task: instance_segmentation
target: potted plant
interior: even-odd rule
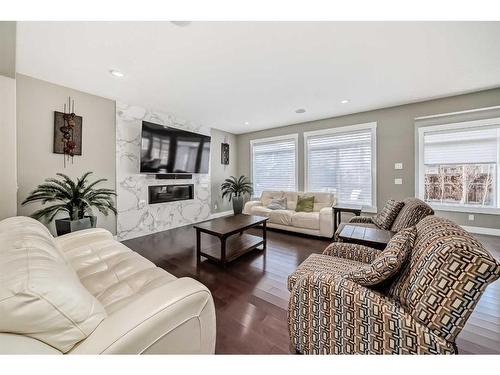
[[[30,194],[21,204],[24,205],[33,202],[40,201],[43,205],[54,202],[54,204],[36,211],[30,217],[48,222],[53,221],[58,213],[66,213],[69,217],[55,220],[57,234],[61,235],[83,229],[87,229],[96,226],[97,219],[93,212],[93,208],[107,216],[111,210],[116,215],[116,211],[112,197],[117,195],[112,189],[102,188],[96,189],[95,186],[100,183],[108,180],[106,179],[99,179],[89,183],[87,179],[92,172],[87,172],[75,181],[66,175],[61,173],[57,173],[58,178],[48,178],[34,190]]]
[[[241,176],[238,178],[232,176],[225,180],[221,187],[222,194],[222,198],[228,197],[230,202],[232,200],[234,214],[241,214],[243,209],[243,202],[245,194],[251,194],[253,190],[251,182],[245,176]]]

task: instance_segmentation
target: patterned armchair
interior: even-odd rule
[[[404,205],[400,210],[395,219],[393,217],[392,226],[385,228],[393,232],[398,232],[403,229],[416,225],[420,221],[427,216],[435,214],[433,210],[428,204],[417,198],[410,198],[403,200]],[[374,228],[383,229],[375,222],[373,217],[365,216],[355,216],[348,221],[349,225],[357,225]],[[334,236],[335,241],[339,241],[338,235],[342,230],[345,224],[341,222]]]
[[[455,341],[488,284],[500,278],[500,264],[469,234],[451,221],[435,216],[429,216],[417,223],[415,240],[410,256],[397,275],[377,287],[364,287],[346,277],[346,271],[358,265],[368,264],[376,258],[380,251],[349,243],[332,243],[323,254],[314,254],[303,263],[294,274],[290,275],[288,285],[291,292],[288,315],[289,332],[292,345],[296,351],[306,354],[446,354],[457,353]]]

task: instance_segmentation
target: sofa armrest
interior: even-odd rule
[[[55,354],[62,355],[63,353],[51,346],[43,342],[31,337],[18,334],[4,333],[0,333],[0,355],[34,355],[38,354],[43,355],[48,355]]]
[[[91,228],[70,233],[54,238],[54,239],[59,246],[63,252],[70,250],[76,247],[87,245],[90,243],[107,240],[113,240],[113,235],[109,231],[102,228]]]
[[[302,276],[296,283],[291,292],[288,315],[289,332],[292,344],[297,351],[306,354],[447,354],[456,353],[453,344],[436,335],[428,328],[417,321],[400,306],[381,294],[339,276],[326,273],[313,273]]]
[[[78,344],[70,353],[75,354],[213,354],[215,350],[215,339],[216,327],[214,303],[210,291],[202,284],[192,278],[180,278],[153,290],[109,315],[101,323],[89,337]]]
[[[350,217],[349,223],[372,223],[372,218],[368,216],[355,216],[351,218]]]
[[[333,237],[333,208],[331,207],[325,207],[320,209],[319,214],[320,226],[319,224],[320,230],[320,234],[321,236],[330,238]]]
[[[327,247],[323,252],[324,255],[328,255],[352,260],[365,263],[371,263],[382,251],[363,245],[351,243],[335,242]]]
[[[243,212],[245,214],[251,214],[251,211],[252,207],[257,206],[261,206],[263,205],[261,201],[260,200],[256,200],[254,201],[250,201],[246,202],[244,207]]]

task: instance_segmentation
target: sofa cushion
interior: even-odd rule
[[[292,225],[295,227],[310,229],[315,230],[319,230],[320,223],[319,220],[319,212],[294,212],[291,218]]]
[[[150,291],[177,279],[177,278],[160,268],[156,267],[153,263],[122,244],[112,239],[105,239],[73,247],[65,253],[68,260],[77,273],[82,283],[102,304],[109,315]]]
[[[285,225],[289,226],[292,225],[292,217],[295,213],[294,211],[290,210],[272,210],[269,214],[269,222],[274,224]]]
[[[255,206],[251,207],[251,214],[254,215],[260,216],[269,217],[269,213],[273,211],[273,210],[263,206]]]
[[[404,205],[403,201],[398,201],[391,199],[386,202],[383,208],[378,214],[371,218],[372,222],[377,225],[380,229],[390,230],[391,226],[398,215],[401,209]]]
[[[267,207],[268,204],[270,204],[271,200],[274,199],[282,198],[284,196],[284,192],[282,191],[263,191],[261,195],[260,201],[262,202],[262,205]]]
[[[364,264],[360,262],[344,258],[320,254],[312,254],[302,263],[299,266],[288,278],[288,289],[291,291],[297,280],[302,276],[306,274],[323,272],[335,274],[345,274],[354,269],[358,268]]]
[[[308,195],[299,195],[297,199],[297,204],[295,210],[297,212],[313,212],[314,206],[314,196]]]
[[[403,230],[393,236],[383,251],[375,258],[371,264],[362,266],[349,272],[346,277],[351,280],[363,286],[372,286],[380,284],[397,274],[407,260],[413,248],[416,236],[416,230],[414,226]]]
[[[297,192],[290,192],[286,191],[288,192],[284,192],[284,196],[287,200],[287,209],[290,210],[295,210],[297,202],[298,194]]]
[[[397,216],[392,225],[391,231],[397,232],[405,228],[413,226],[420,222],[424,217],[434,214],[433,209],[427,204],[421,200],[416,198],[408,198],[403,201],[404,205]]]
[[[278,198],[270,200],[272,201],[266,207],[272,210],[286,210],[287,208],[287,200],[284,196],[283,198]]]
[[[0,221],[0,331],[31,336],[63,352],[69,351],[76,343],[88,337],[106,316],[103,306],[81,283],[76,273],[68,264],[53,238],[44,226],[36,220],[25,217],[15,217]]]
[[[333,198],[332,194],[328,193],[314,192],[315,193],[310,192],[312,193],[306,193],[314,196],[314,203],[313,210],[315,211],[319,211],[323,208],[330,207],[333,205]]]

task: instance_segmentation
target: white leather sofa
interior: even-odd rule
[[[211,294],[205,286],[191,278],[177,278],[113,239],[111,233],[103,229],[89,229],[54,238],[46,228],[38,221],[25,217],[14,217],[0,221],[0,354],[121,354],[214,353],[216,328],[214,304]]]
[[[312,235],[331,238],[334,234],[333,229],[333,218],[332,207],[336,202],[335,196],[329,193],[311,192],[306,193],[300,192],[264,191],[259,200],[250,201],[246,203],[243,212],[244,214],[264,216],[269,218],[267,226],[273,228]],[[306,194],[315,196],[313,212],[295,212],[298,195],[303,195]],[[272,199],[283,198],[284,196],[287,200],[287,210],[272,210],[267,207]]]

